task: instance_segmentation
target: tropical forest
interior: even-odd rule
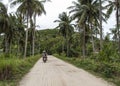
[[[8,0],[9,5],[6,6],[3,2],[6,0],[0,0],[0,86],[120,86],[120,0],[72,0],[71,5],[66,8],[67,11],[60,12],[58,16],[57,14],[57,18],[52,22],[57,25],[53,28],[48,28],[38,29],[42,26],[37,25],[37,18],[42,18],[40,17],[47,14],[45,7],[45,3],[51,3],[55,0]],[[107,25],[110,18],[113,13],[114,15],[115,21],[111,21],[115,23],[114,27],[108,28],[103,28],[103,23]],[[47,61],[44,63],[42,60],[44,50],[47,54]],[[14,9],[16,6],[17,8],[15,12],[9,12],[7,8]],[[106,29],[110,31],[105,33]],[[54,13],[54,9],[50,11]]]

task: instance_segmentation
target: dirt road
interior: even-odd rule
[[[47,63],[43,63],[41,58],[40,60],[39,60],[31,70],[21,81],[19,86],[114,86],[109,84],[111,83],[108,83],[100,78],[98,78],[87,72],[81,69],[79,69],[67,63],[56,58],[52,56],[48,56],[48,61]]]

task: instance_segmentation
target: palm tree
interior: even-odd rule
[[[119,26],[120,22],[119,24],[120,20],[120,1],[116,0],[116,7],[117,7],[116,11],[117,9],[116,13],[116,17],[117,21],[116,19],[117,23],[118,35],[118,44],[119,50],[118,50],[120,54],[120,28],[119,30],[120,27]]]
[[[73,18],[73,19],[77,19],[77,21],[76,21],[79,27],[79,29],[81,29],[82,27],[83,31],[82,29],[83,33],[83,55],[85,58],[86,51],[85,46],[86,48],[86,39],[87,35],[90,35],[86,32],[88,28],[89,30],[91,35],[93,48],[93,51],[95,51],[94,47],[93,34],[93,30],[94,28],[92,27],[99,27],[95,25],[100,25],[99,18],[100,14],[98,13],[100,12],[99,5],[100,4],[98,0],[77,0],[77,2],[73,1],[73,3],[74,5],[69,7],[68,9],[70,9],[70,13],[74,13],[72,14]],[[101,12],[102,17],[101,19],[105,21],[106,20],[106,16],[105,13]],[[102,34],[101,37],[102,39]],[[102,1],[101,3],[103,3]],[[82,30],[78,30],[80,31]]]
[[[117,43],[118,37],[117,33],[118,35],[117,30],[117,28],[112,28],[110,29],[111,33],[109,34],[113,35],[112,38],[115,43]]]
[[[93,27],[92,31],[92,35],[93,33],[92,38],[93,43],[94,47],[93,45],[94,49],[93,51],[97,52],[95,51],[97,50],[98,51],[99,48],[96,44],[98,38],[98,34],[100,34],[99,25],[99,23],[95,21],[93,21],[93,25],[92,29]],[[94,41],[95,41],[95,42],[94,43]]]
[[[86,35],[87,25],[90,30],[91,28],[91,35],[92,33],[92,29],[94,28],[92,28],[94,24],[93,25],[93,20],[96,22],[98,22],[99,16],[98,18],[99,14],[99,7],[98,9],[99,4],[97,0],[85,0],[87,1],[83,0],[78,0],[77,2],[73,1],[74,6],[71,6],[67,9],[71,9],[70,12],[71,13],[73,13],[73,19],[77,19],[77,23],[79,28],[80,29],[82,28],[83,30],[82,29],[83,33],[82,31],[83,35],[83,55],[85,58],[86,51],[85,47],[86,45],[86,41],[85,43],[86,39],[87,33]],[[78,30],[80,31],[82,30],[80,30]]]
[[[0,26],[1,30],[0,28],[0,33],[4,33],[4,43],[5,41],[4,45],[5,43],[4,48],[4,52],[7,53],[9,52],[9,24],[10,26],[9,21],[9,17],[7,13],[7,9],[4,4],[0,2]]]
[[[35,33],[36,19],[37,14],[38,16],[42,14],[43,13],[45,13],[45,11],[43,3],[47,1],[51,1],[49,0],[45,0],[41,1],[37,0],[17,0],[13,2],[12,5],[21,4],[18,8],[17,11],[21,13],[22,13],[22,14],[24,17],[25,19],[27,16],[27,26],[26,35],[25,44],[24,57],[26,57],[27,47],[28,34],[28,30],[29,26],[28,28],[29,23],[28,25],[30,19],[30,24],[32,25],[29,25],[33,27],[29,27],[33,29],[33,33],[31,34],[33,34],[32,39],[33,40],[32,43],[32,53],[34,56],[34,45]],[[32,17],[34,16],[33,20],[34,18],[34,24],[33,26],[31,22],[33,22]]]
[[[85,35],[86,31],[85,33],[86,29],[85,31],[86,27],[85,29],[86,25],[86,19],[85,14],[86,16],[86,10],[84,9],[86,9],[85,5],[82,4],[85,4],[85,1],[81,0],[76,1],[78,2],[73,1],[72,4],[73,2],[74,6],[71,6],[67,9],[71,9],[70,13],[75,13],[72,15],[73,19],[77,19],[77,25],[79,29],[79,31],[82,31],[80,29],[83,28],[82,32],[83,30],[82,34],[83,32],[83,44],[82,42],[83,48],[83,55],[85,58],[85,52],[86,54],[85,50],[86,52],[85,47],[85,37],[86,33]]]
[[[43,12],[45,14],[46,13],[44,8],[43,1],[39,1],[35,0],[33,4],[35,5],[33,5],[34,7],[33,6],[34,10],[33,13],[34,11],[33,15],[34,23],[33,31],[32,36],[33,34],[32,38],[33,36],[32,41],[32,55],[34,55],[35,41],[35,34],[36,22],[36,18],[37,14],[39,17]]]
[[[120,19],[119,21],[120,16],[119,18],[120,12],[120,1],[118,0],[111,0],[113,1],[109,0],[108,0],[109,4],[106,6],[108,9],[107,13],[109,17],[110,15],[113,11],[114,10],[116,10],[116,24],[118,36],[118,44],[119,50],[118,50],[120,53],[120,32],[119,27],[120,29],[119,25]]]
[[[71,36],[74,30],[74,29],[71,23],[72,21],[72,19],[68,16],[66,12],[63,12],[63,13],[59,15],[59,20],[54,21],[57,22],[59,22],[58,28],[59,26],[60,30],[59,30],[62,35],[66,41],[67,50],[67,54],[65,55],[69,56],[69,45],[70,47],[69,43]],[[63,45],[63,53],[64,51],[64,43]]]
[[[93,50],[93,52],[95,52],[95,48],[94,37],[94,29],[97,29],[98,30],[97,26],[98,27],[97,25],[99,25],[99,16],[98,18],[99,14],[99,4],[98,0],[94,1],[95,0],[88,1],[88,4],[85,5],[88,6],[89,10],[88,8],[88,21],[87,19],[88,25],[89,30],[90,29],[91,38]]]
[[[9,22],[12,22],[10,23],[12,25],[10,26],[11,42],[13,44],[12,50],[14,50],[13,54],[14,53],[18,55],[18,54],[20,55],[21,54],[23,53],[23,50],[22,50],[21,46],[24,47],[21,45],[21,42],[25,42],[23,41],[24,40],[24,34],[25,34],[25,31],[24,28],[25,28],[25,26],[21,20],[21,17],[20,14],[11,14],[9,15]],[[16,45],[17,46],[17,50],[16,49],[14,49],[14,45]],[[15,52],[16,50],[17,52]],[[20,51],[22,51],[20,52]],[[21,46],[20,45],[21,45]],[[21,49],[21,50],[20,49]],[[12,53],[12,52],[11,52]]]
[[[100,26],[99,24],[100,32],[100,50],[102,50],[103,44],[103,37],[102,33],[103,35],[102,23],[102,2],[103,1],[99,0],[100,11],[99,14]]]
[[[33,12],[33,7],[32,9],[33,4],[32,6],[33,0],[14,0],[16,1],[12,2],[12,6],[17,4],[21,4],[20,5],[17,10],[17,12],[21,13],[24,17],[25,18],[27,19],[27,24],[26,33],[25,42],[24,53],[24,57],[26,57],[27,49],[28,33],[28,30],[29,26],[28,28],[29,24],[29,20],[31,19]]]

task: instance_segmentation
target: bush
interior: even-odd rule
[[[116,84],[118,85],[116,86],[120,86],[120,63],[118,62],[119,63],[112,61],[106,61],[108,60],[104,61],[103,59],[95,58],[95,56],[97,56],[97,54],[93,55],[94,57],[88,58],[83,58],[85,59],[81,58],[75,58],[73,57],[69,58],[57,55],[54,55],[57,57],[70,63],[76,66],[84,69],[87,70],[94,72],[94,73],[104,77],[105,78],[115,83]]]
[[[12,59],[4,59],[0,60],[0,80],[7,80],[11,78],[14,74],[14,72],[17,68],[18,62],[19,64],[18,59],[15,60],[11,58]]]
[[[119,54],[118,54],[116,49],[112,46],[112,43],[108,43],[110,44],[104,44],[104,48],[103,46],[102,52],[101,50],[97,56],[97,59],[100,61],[112,62],[116,61],[120,61]]]
[[[28,71],[40,57],[39,54],[38,56],[30,57],[29,57],[25,59],[13,58],[11,58],[7,59],[9,58],[5,59],[7,58],[2,58],[0,61],[0,81],[4,81],[3,82],[7,80],[7,81],[11,80],[12,81],[16,81],[16,80],[21,78],[24,74],[28,72]]]
[[[72,48],[71,48],[69,52],[69,54],[71,57],[75,56],[73,57],[78,57],[79,56],[79,52]]]

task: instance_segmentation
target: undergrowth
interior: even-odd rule
[[[96,59],[90,58],[82,58],[68,57],[61,56],[57,54],[54,54],[54,56],[55,56],[74,65],[80,68],[82,68],[98,76],[102,77],[107,80],[116,84],[116,86],[120,86],[120,63],[118,62],[113,62],[101,61]]]
[[[15,86],[19,83],[18,82],[23,76],[25,74],[29,71],[32,66],[33,68],[33,66],[40,57],[40,55],[35,56],[31,57],[23,58],[25,59],[21,58],[17,58],[14,56],[10,55],[9,57],[4,57],[6,56],[2,55],[0,57],[0,86]]]

